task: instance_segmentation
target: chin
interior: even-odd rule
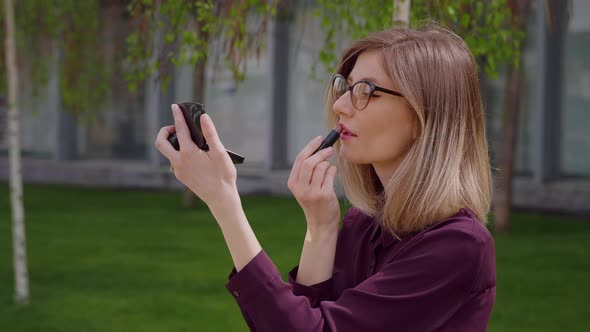
[[[364,158],[357,153],[355,153],[349,149],[346,149],[346,147],[341,146],[339,154],[340,158],[347,161],[351,163],[360,164],[371,164],[371,161],[366,158]]]

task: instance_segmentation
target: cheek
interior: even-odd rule
[[[375,124],[374,126],[375,130],[371,131],[371,134],[363,144],[366,149],[365,154],[374,161],[379,161],[396,160],[404,156],[412,143],[413,128],[411,122],[406,119],[395,118]]]
[[[403,153],[407,144],[406,140],[403,135],[390,128],[379,129],[375,128],[370,134],[366,134],[352,141],[352,140],[341,145],[339,155],[344,159],[351,162],[359,164],[368,164],[385,161],[395,160],[399,158]]]
[[[386,150],[383,157],[390,159],[397,159],[404,155],[408,149],[411,143],[411,133],[408,131],[399,131],[397,132],[390,132],[387,138],[387,142],[382,145],[386,146]]]
[[[377,162],[381,162],[396,161],[403,157],[412,144],[414,124],[411,111],[406,109],[388,107],[382,113],[370,118],[363,118],[362,125],[358,127],[361,133],[360,137],[342,144],[340,148],[340,157],[351,162],[362,164],[369,164]]]

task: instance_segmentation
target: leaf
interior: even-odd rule
[[[469,14],[465,13],[463,13],[461,17],[461,26],[466,29],[469,27],[471,20],[471,18]]]
[[[169,44],[173,42],[174,40],[174,34],[170,32],[169,32],[167,33],[166,33],[164,38],[165,42]]]

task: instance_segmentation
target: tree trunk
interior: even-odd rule
[[[511,207],[512,195],[512,183],[515,154],[517,142],[518,121],[521,102],[523,75],[522,65],[518,68],[510,64],[505,87],[505,96],[502,125],[499,149],[498,158],[497,189],[495,193],[493,210],[494,226],[495,233],[503,233],[508,232]],[[515,1],[508,3],[511,9],[514,17],[514,23],[519,30],[524,30],[526,26],[528,5],[528,0]],[[519,63],[523,64],[522,47],[521,45],[520,59]]]
[[[505,88],[505,99],[499,150],[498,173],[498,183],[493,210],[495,231],[499,233],[504,233],[508,231],[511,205],[513,168],[516,145],[517,141],[518,117],[520,106],[520,98],[522,90],[522,70],[510,66]]]
[[[29,300],[29,292],[26,247],[24,210],[23,203],[23,189],[21,169],[19,133],[18,94],[18,70],[16,62],[16,56],[14,26],[14,9],[12,0],[5,0],[5,27],[6,35],[5,37],[6,65],[9,83],[8,86],[9,93],[8,108],[8,126],[10,165],[10,190],[12,214],[13,252],[15,280],[15,300],[17,304],[28,304]]]
[[[393,11],[392,22],[394,26],[400,26],[409,27],[410,17],[411,0],[393,0]]]

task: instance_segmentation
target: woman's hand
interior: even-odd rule
[[[156,147],[170,162],[176,178],[184,184],[207,204],[211,209],[213,205],[223,205],[230,199],[234,199],[238,195],[236,183],[237,171],[219,138],[215,127],[211,119],[206,113],[200,117],[202,131],[209,147],[209,151],[203,151],[192,141],[189,130],[182,113],[177,104],[172,104],[175,125],[164,127],[160,130],[155,142]],[[180,151],[176,151],[166,138],[173,133],[177,134],[180,147]]]
[[[320,145],[322,141],[322,137],[318,137],[310,142],[298,155],[293,166],[288,182],[288,187],[294,195],[297,201],[303,210],[308,224],[308,232],[312,234],[326,230],[330,232],[337,231],[341,213],[337,196],[334,190],[334,181],[337,169],[326,159],[331,155],[333,151],[332,147],[321,150],[312,156],[312,154]]]
[[[205,202],[208,206],[220,227],[237,271],[242,269],[261,251],[261,247],[254,234],[242,209],[236,185],[237,173],[236,169],[219,138],[215,127],[208,114],[203,114],[200,118],[201,127],[209,148],[207,152],[200,149],[191,139],[189,130],[182,113],[178,106],[174,104],[172,108],[175,125],[162,128],[159,133],[155,142],[157,148],[170,162],[177,178]],[[177,134],[180,147],[180,151],[176,151],[166,138],[173,133]]]

